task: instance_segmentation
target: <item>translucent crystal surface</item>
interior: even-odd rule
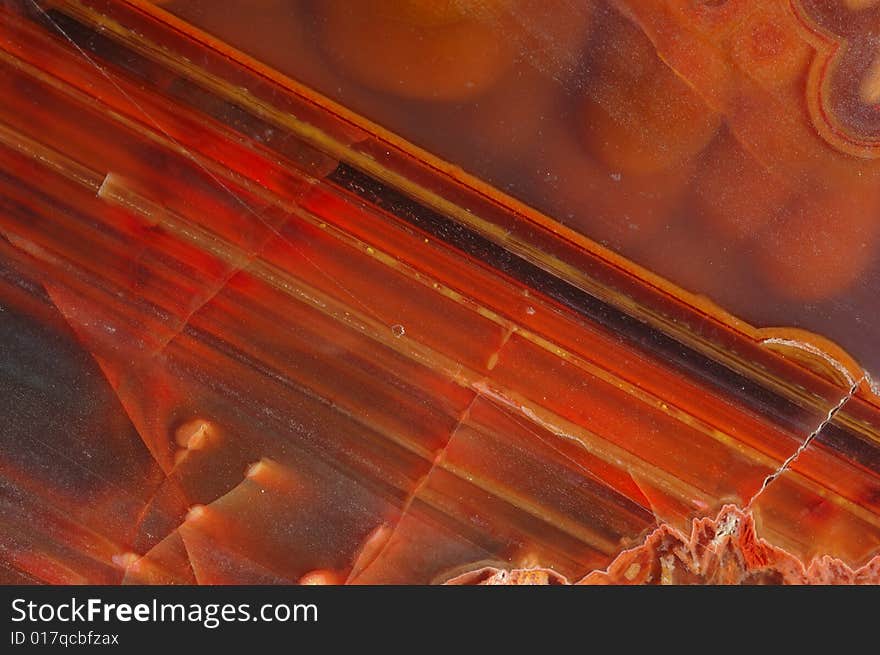
[[[870,376],[816,324],[820,337],[796,331],[800,316],[764,286],[746,286],[753,306],[779,312],[781,329],[758,328],[729,313],[743,306],[712,293],[719,305],[662,279],[661,259],[707,282],[723,284],[701,248],[735,243],[736,234],[706,240],[664,213],[648,254],[633,262],[565,227],[561,209],[535,202],[542,215],[435,157],[444,156],[504,187],[473,150],[444,151],[442,122],[428,143],[385,118],[386,125],[432,149],[429,155],[300,83],[320,84],[240,39],[257,29],[267,50],[280,47],[271,30],[297,29],[298,3],[261,3],[257,22],[230,34],[209,21],[232,21],[246,9],[206,12],[197,4],[70,0],[0,4],[0,403],[0,573],[4,582],[95,583],[429,583],[528,574],[552,580],[621,581],[634,562],[663,582],[657,543],[687,545],[674,570],[694,564],[695,524],[714,539],[731,516],[739,522],[725,544],[761,543],[760,549],[728,553],[740,575],[667,576],[671,582],[749,582],[756,552],[786,563],[788,579],[764,570],[766,581],[870,581],[880,540],[880,408]],[[658,121],[649,138],[665,144],[650,162],[639,139],[613,139],[600,178],[576,177],[570,182],[596,212],[659,211],[667,195],[703,193],[717,210],[730,184],[693,181],[700,175],[754,175],[729,107],[746,108],[752,90],[799,80],[801,60],[781,35],[779,61],[728,35],[716,42],[759,61],[741,96],[704,79],[729,105],[707,105],[707,94],[674,58],[702,50],[667,51],[651,30],[669,20],[685,33],[717,29],[671,3],[646,3],[644,13],[606,6],[545,26],[524,2],[512,15],[538,30],[484,35],[479,68],[431,78],[430,56],[420,61],[400,110],[415,122],[482,99],[496,118],[506,115],[483,94],[504,92],[510,43],[528,42],[534,54],[552,33],[537,79],[577,74],[590,129],[618,129],[600,114],[614,108]],[[388,22],[405,33],[392,43],[405,48],[413,30],[448,33],[432,56],[442,61],[500,15],[446,13],[415,1],[375,15],[369,32],[347,3],[322,4],[326,24],[388,65],[388,45],[373,42]],[[759,134],[820,152],[821,169],[858,185],[833,201],[829,216],[869,216],[862,185],[872,182],[873,159],[834,142],[811,121],[810,142],[782,129]],[[543,142],[565,149],[566,167],[529,162],[553,176],[595,166],[604,136],[562,136],[555,121]],[[401,95],[375,61],[353,62],[341,44],[332,58],[371,90],[375,112]],[[567,48],[593,43],[601,34],[634,59],[623,62],[600,48],[602,67],[584,70]],[[524,141],[497,133],[508,165],[540,151],[522,115],[512,120]],[[758,193],[735,192],[732,202],[779,204],[780,187],[764,180]],[[650,85],[659,96],[675,87],[680,98],[660,116],[641,104]],[[166,12],[170,9],[274,65],[271,69]],[[735,23],[798,20],[778,8],[744,13]],[[840,279],[828,272],[793,278],[795,293]],[[323,61],[304,38],[284,42],[306,62]],[[346,104],[375,118],[354,87],[344,84]],[[760,274],[751,255],[736,259],[735,273]],[[772,243],[735,220],[755,248]],[[802,211],[827,196],[811,186]],[[843,312],[833,326],[852,326],[855,314]],[[778,168],[784,181],[803,180],[794,171]]]

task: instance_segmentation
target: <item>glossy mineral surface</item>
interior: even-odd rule
[[[0,489],[0,581],[48,583],[425,583],[483,579],[503,570],[547,571],[546,580],[723,582],[875,581],[880,538],[880,405],[865,370],[833,341],[789,329],[761,329],[680,288],[560,224],[560,213],[539,214],[169,14],[168,8],[200,24],[243,14],[199,10],[197,4],[70,0],[0,4]],[[598,188],[579,180],[575,188],[619,217],[622,202],[653,212],[662,206],[629,178],[654,179],[661,196],[690,161],[679,191],[718,200],[731,186],[693,181],[724,165],[737,184],[756,172],[728,110],[669,65],[675,59],[645,35],[663,19],[689,30],[723,29],[665,3],[644,3],[658,14],[592,7],[532,35],[553,34],[538,70],[565,76],[575,69],[564,47],[617,39],[579,84],[579,136],[554,136],[572,166],[605,167]],[[348,2],[312,6],[323,15],[330,58],[339,67],[340,93],[405,96],[411,120],[432,121],[431,103],[486,103],[519,60],[483,21],[509,11],[508,3],[479,3],[487,14],[462,13],[460,4],[388,3],[361,17]],[[759,133],[819,153],[829,188],[852,182],[849,192],[828,197],[811,181],[797,211],[838,217],[869,225],[870,139],[845,146],[824,133],[806,111],[811,141],[780,128]],[[837,285],[826,307],[843,307],[839,275],[830,268],[821,275],[794,275],[787,305],[764,284],[747,288],[788,327],[800,322],[792,307],[819,307],[815,289]],[[699,258],[704,232],[681,231],[694,245],[683,249],[672,236],[680,223],[663,216],[651,252],[693,255],[693,273],[708,284],[718,269]],[[271,29],[296,29],[296,2],[246,3],[268,47],[282,48]],[[768,202],[786,221],[796,214],[783,186],[753,181],[760,192],[735,194],[730,202]],[[784,56],[745,84],[778,89],[800,78],[799,58]],[[695,565],[705,541],[723,537],[725,576]],[[515,163],[537,151],[529,129],[522,144],[499,133],[498,157]],[[704,81],[734,106],[759,110],[778,106],[757,95],[751,105],[717,80]],[[412,67],[389,76],[389,66],[429,36],[437,40]],[[447,64],[460,48],[479,42],[482,50],[464,78]],[[752,227],[719,242],[769,243]],[[750,254],[736,269],[766,276]],[[851,326],[854,313],[841,310],[832,326]],[[681,554],[674,566],[656,554],[666,548]],[[731,33],[699,43],[734,45]],[[780,562],[757,573],[756,556]],[[778,168],[783,181],[802,180],[793,170]],[[846,245],[844,260],[857,268],[856,251]],[[307,40],[287,39],[283,48],[304,48]],[[663,113],[643,99],[665,97]],[[773,20],[794,20],[780,4]],[[871,286],[864,268],[852,284]],[[834,118],[854,130],[856,116]]]
[[[576,230],[759,327],[800,327],[836,341],[875,376],[880,378],[880,328],[873,302],[880,288],[880,111],[880,60],[877,53],[880,7],[872,1],[772,0],[579,0],[575,2],[398,0],[373,2],[267,0],[257,12],[250,0],[175,0],[163,4],[168,10],[288,74]]]

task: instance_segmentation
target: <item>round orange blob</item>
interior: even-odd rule
[[[659,58],[650,40],[635,26],[619,15],[607,14],[597,32],[604,35],[593,51],[593,65],[598,73],[588,84],[582,112],[582,133],[589,150],[613,169],[623,172],[645,174],[673,168],[698,153],[712,140],[721,122],[720,116],[711,110],[694,90]]]
[[[555,218],[602,244],[624,254],[631,254],[631,248],[637,244],[652,240],[665,227],[676,209],[681,206],[693,167],[683,165],[671,170],[648,173],[633,173],[610,169],[589,155],[578,141],[562,130],[546,135],[543,160],[536,162],[536,191],[546,198],[540,208]]]
[[[567,3],[554,3],[549,11],[546,0],[510,0],[499,6],[499,25],[515,49],[518,59],[559,84],[577,83],[593,21],[594,3],[590,0]]]
[[[529,66],[513,68],[478,101],[473,103],[465,120],[469,138],[462,144],[469,148],[477,147],[492,155],[485,157],[490,167],[503,166],[507,162],[522,163],[526,157],[531,158],[534,151],[559,115],[563,100],[562,91],[553,79]],[[504,173],[498,173],[497,179]]]
[[[716,232],[718,236],[738,240],[750,239],[779,213],[792,193],[792,181],[785,176],[776,175],[741,146],[732,135],[725,130],[706,152],[700,163],[700,169],[693,186],[694,204],[693,210],[706,227]]]
[[[871,188],[865,184],[839,185],[832,189],[822,189],[800,196],[786,208],[761,237],[757,243],[756,261],[768,286],[789,298],[807,301],[823,300],[845,291],[866,271],[878,254],[877,239],[880,226],[877,216],[879,207],[876,180]]]
[[[410,98],[445,100],[459,100],[476,95],[492,85],[513,61],[503,30],[499,29],[499,9],[505,3],[501,0],[476,5],[446,0],[364,0],[357,2],[330,0],[319,4],[315,8],[322,31],[322,41],[326,56],[342,70],[368,87]]]
[[[792,83],[803,77],[812,58],[813,50],[800,33],[796,19],[789,7],[769,2],[766,6],[762,6],[737,27],[731,38],[731,52],[733,60],[744,72],[766,88],[774,88]]]

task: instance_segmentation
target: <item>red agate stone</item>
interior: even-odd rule
[[[229,12],[206,11],[203,2],[60,0],[50,3],[6,2],[0,8],[0,330],[0,359],[0,581],[24,583],[228,584],[549,583],[792,583],[876,581],[880,530],[880,407],[876,384],[876,248],[877,167],[869,114],[837,101],[848,70],[864,71],[859,102],[874,102],[873,67],[846,59],[841,42],[858,43],[875,15],[820,11],[810,3],[591,3],[564,20],[547,18],[532,2],[497,2],[479,15],[419,2],[391,3],[372,34],[369,17],[333,2],[331,20],[294,3],[224,3]],[[487,34],[478,68],[455,54],[472,45],[463,35]],[[257,16],[259,44],[234,31],[241,15]],[[424,39],[432,61],[401,61]],[[506,105],[519,105],[511,123],[493,123]],[[471,139],[500,151],[488,164]],[[509,27],[513,50],[486,24]],[[468,139],[447,122],[458,115]]]

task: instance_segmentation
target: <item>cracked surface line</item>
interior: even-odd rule
[[[147,561],[152,562],[151,558],[155,556],[155,551],[160,548],[170,539],[176,538],[180,540],[182,551],[187,556],[187,563],[197,584],[207,584],[199,580],[184,530],[186,528],[190,529],[197,535],[206,539],[212,538],[194,522],[191,514],[187,513],[177,522],[172,530],[143,554],[138,554],[137,562]],[[290,581],[289,576],[281,574],[262,562],[256,560],[237,544],[227,540],[220,542],[214,542],[226,552],[239,557],[244,561],[255,564],[273,575],[278,579]],[[208,508],[214,506],[217,502],[235,492],[249,479],[246,475],[243,479],[226,491],[207,503],[197,505],[201,507]],[[173,570],[163,569],[166,573],[173,574]],[[192,510],[196,505],[192,505],[189,510]]]
[[[219,296],[227,287],[236,275],[242,272],[246,272],[249,266],[259,257],[259,253],[253,253],[248,260],[237,267],[233,268],[217,286],[216,288],[208,292],[204,298],[198,302],[196,306],[180,319],[180,325],[170,331],[170,335],[151,353],[150,359],[157,359],[165,352],[174,341],[183,335],[193,318]],[[260,253],[266,247],[265,243],[260,246]]]
[[[354,293],[312,260],[300,246],[282,233],[280,226],[275,226],[238,194],[215,173],[208,168],[196,155],[183,145],[166,129],[112,77],[110,73],[101,66],[34,0],[30,0],[32,6],[77,51],[79,55],[103,77],[160,133],[182,154],[207,176],[244,211],[252,216],[267,228],[276,237],[296,250],[303,259],[321,275],[335,286],[353,302],[382,324],[388,323]],[[252,253],[251,262],[259,256],[259,252]],[[271,237],[262,246],[266,246]],[[187,320],[192,317],[193,311]]]
[[[379,561],[390,545],[400,526],[409,513],[412,505],[422,490],[426,485],[431,475],[443,460],[450,444],[465,421],[469,418],[472,407],[482,394],[476,389],[472,398],[462,412],[457,422],[450,432],[450,436],[446,443],[437,452],[427,471],[417,482],[403,504],[400,514],[384,544],[368,565],[356,573],[359,575],[369,568],[372,564]],[[352,578],[350,573],[344,584],[352,584]]]
[[[118,403],[144,448],[153,460],[165,479],[157,485],[157,491],[167,481],[173,468],[167,470],[158,453],[154,451],[154,447],[145,436],[144,431],[137,421],[128,403],[123,397],[118,387],[113,380],[112,370],[108,362],[94,353],[90,348],[85,338],[81,337],[74,321],[68,318],[57,302],[53,299],[54,304],[74,333],[78,342],[82,347],[96,362],[102,374]]]
[[[775,480],[788,470],[791,466],[809,446],[825,427],[831,423],[839,411],[854,397],[865,377],[863,376],[853,382],[847,394],[833,407],[829,410],[826,416],[814,430],[810,433],[799,447],[772,473],[765,478],[760,489],[756,492],[744,507],[748,512],[759,497]]]
[[[367,566],[360,570],[351,570],[344,584],[350,584],[352,580],[352,574],[359,575],[380,559],[390,545],[401,524],[408,514],[413,503],[427,483],[434,470],[441,464],[450,445],[461,427],[469,418],[473,407],[477,400],[485,396],[479,387],[480,383],[486,384],[487,378],[483,377],[478,383],[471,385],[472,397],[459,416],[457,421],[450,431],[450,435],[443,447],[438,450],[426,473],[416,484],[404,503],[397,521],[392,527],[385,543]],[[487,362],[487,370],[491,371],[497,363],[500,355],[509,342],[516,329],[512,327],[505,330],[498,346],[490,355]]]
[[[179,517],[173,514],[157,502],[163,494],[168,491],[168,485],[174,485],[174,489],[185,504],[180,507],[184,516],[190,501],[179,480],[170,473],[166,473],[165,478],[151,493],[146,503],[137,516],[136,523],[131,536],[131,541],[134,545],[138,537],[143,535],[145,529],[144,525],[151,512],[155,513],[174,527],[166,534],[158,535],[150,549],[161,542],[179,528]],[[147,532],[148,537],[152,539],[153,535]]]
[[[150,458],[155,464],[157,472],[163,476],[148,493],[143,505],[135,516],[129,537],[128,547],[133,544],[138,534],[144,519],[151,506],[169,480],[169,474],[164,468],[133,419],[128,407],[107,372],[105,362],[90,349],[77,328],[76,323],[69,318],[58,299],[57,294],[43,282],[36,282],[46,295],[46,302],[55,309],[68,327],[74,340],[82,347],[84,352],[93,360],[106,383],[106,387],[112,394],[127,419],[132,431],[136,434]],[[84,464],[74,457],[63,452],[34,434],[30,434],[31,439],[62,459],[72,464],[86,473],[137,504],[140,500],[139,496],[123,486],[115,483],[98,471]],[[160,508],[156,511],[173,524],[177,518]],[[102,533],[94,532],[104,538],[108,538]],[[59,510],[54,505],[50,505],[55,510]]]
[[[192,576],[192,580],[194,580],[197,585],[202,585],[196,572],[196,568],[193,563],[192,556],[184,538],[180,531],[180,526],[170,534],[176,535],[180,541],[182,550],[186,558],[186,563]]]
[[[40,281],[39,286],[45,290],[47,300],[58,312],[64,321],[69,326],[76,341],[96,364],[107,385],[126,417],[131,428],[140,440],[146,452],[155,464],[157,472],[162,474],[163,478],[149,491],[140,510],[134,516],[128,544],[114,544],[120,546],[120,551],[124,551],[126,546],[133,546],[146,516],[151,509],[176,527],[158,540],[157,545],[178,530],[177,517],[170,513],[160,506],[154,506],[155,501],[169,483],[177,483],[164,468],[132,416],[128,406],[109,376],[104,360],[93,353],[77,328],[76,322],[71,320],[63,308],[63,303],[58,300],[57,294]],[[54,454],[103,483],[109,488],[131,500],[133,504],[138,504],[141,498],[121,485],[115,483],[98,471],[86,465],[68,454],[63,452],[38,436],[31,434],[31,439]],[[105,539],[105,534],[94,532]],[[52,509],[59,509],[51,504]]]

